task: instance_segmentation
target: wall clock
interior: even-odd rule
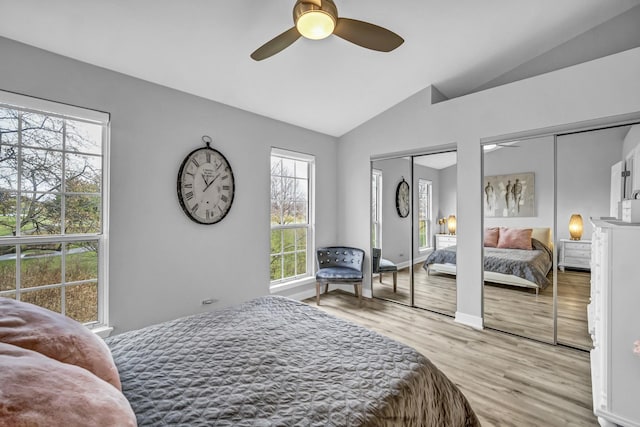
[[[402,177],[402,181],[398,184],[396,192],[396,208],[399,216],[403,218],[407,217],[409,214],[410,205],[409,190],[409,184]]]
[[[187,216],[192,220],[201,224],[214,224],[222,220],[228,213],[233,202],[235,189],[233,172],[229,163],[222,153],[210,147],[211,140],[210,136],[203,136],[202,141],[206,143],[206,147],[197,148],[187,155],[180,166],[177,179],[177,192],[180,205]]]

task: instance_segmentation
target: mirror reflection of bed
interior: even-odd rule
[[[555,343],[554,287],[557,281],[554,275],[554,239],[553,232],[555,221],[555,137],[547,136],[483,146],[483,187],[485,236],[484,243],[484,323],[487,327],[550,343]],[[494,272],[516,276],[512,283],[508,281],[494,280]]]

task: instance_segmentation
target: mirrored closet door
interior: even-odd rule
[[[555,209],[554,158],[554,136],[484,145],[483,149],[484,249],[484,289],[484,322],[487,327],[554,344],[555,277],[554,248]]]
[[[587,312],[591,289],[591,218],[620,218],[621,200],[633,198],[634,157],[640,158],[640,148],[632,146],[630,135],[634,125],[624,125],[586,131],[569,132],[560,135],[483,145],[484,251],[484,323],[488,327],[543,341],[560,344],[589,351],[593,345],[588,331]],[[525,247],[528,240],[527,230],[531,230],[532,248]]]
[[[431,154],[413,157],[414,207],[414,245],[413,249],[414,259],[413,279],[414,283],[414,306],[455,317],[457,302],[457,294],[455,269],[456,227],[457,157],[455,151],[443,153]]]
[[[412,230],[411,221],[411,157],[399,157],[380,160],[371,162],[371,232],[372,288],[373,296],[402,303],[408,305],[412,304],[411,282],[410,278]]]
[[[592,343],[587,326],[587,306],[590,297],[592,226],[589,218],[612,217],[619,217],[618,204],[622,199],[633,197],[630,191],[625,192],[625,182],[631,181],[633,151],[629,144],[625,145],[631,126],[620,126],[604,129],[560,135],[556,138],[557,173],[557,216],[557,245],[558,261],[557,284],[557,343],[587,350],[592,349]]]
[[[456,166],[456,152],[437,153],[380,159],[371,162],[371,222],[372,284],[373,296],[454,316],[456,309],[456,287],[455,264],[446,271],[441,268],[425,268],[425,263],[436,249],[450,246],[455,258]]]

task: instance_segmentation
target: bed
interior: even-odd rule
[[[308,426],[477,426],[479,422],[461,391],[427,359],[414,349],[364,328],[327,314],[309,305],[281,297],[270,296],[255,299],[238,306],[179,319],[110,337],[106,340],[120,375],[122,391],[130,403],[140,426],[184,425],[263,426],[303,425]]]
[[[484,246],[484,282],[489,282],[535,289],[537,294],[551,283],[547,276],[553,265],[553,245],[551,237],[550,228],[531,228],[531,250],[493,247]],[[423,266],[429,275],[433,272],[456,275],[456,245],[433,251],[427,258]]]

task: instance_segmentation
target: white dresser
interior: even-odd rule
[[[558,266],[562,272],[566,267],[584,269],[590,269],[591,259],[591,240],[579,240],[561,239],[559,247],[559,259]]]
[[[593,342],[593,348],[591,352],[591,366],[593,401],[594,412],[602,426],[640,426],[640,358],[633,353],[634,342],[640,338],[640,226],[623,225],[619,222],[592,220],[594,227],[592,246],[591,302],[588,306],[588,326]]]
[[[436,250],[451,246],[456,245],[456,235],[444,234],[436,234],[435,237],[435,248]]]

